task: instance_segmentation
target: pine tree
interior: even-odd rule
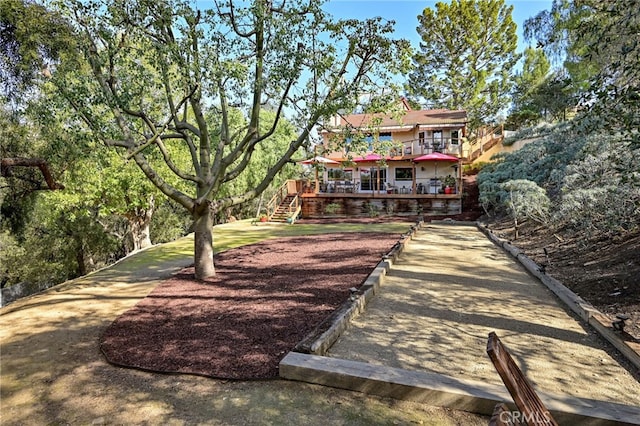
[[[426,8],[418,18],[419,24],[417,30],[422,39],[420,50],[413,58],[415,69],[410,75],[407,90],[409,94],[425,101],[431,107],[467,110],[472,124],[478,124],[492,118],[507,104],[510,87],[510,73],[518,58],[515,52],[517,44],[516,25],[511,16],[513,7],[505,5],[504,0],[454,0],[449,3],[437,2],[435,9]]]

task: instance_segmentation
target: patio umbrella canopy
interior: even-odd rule
[[[314,157],[300,162],[302,164],[308,165],[327,164],[339,164],[339,162],[325,157],[319,156]],[[315,192],[317,192],[319,187],[318,176],[318,169],[316,166],[315,171]]]
[[[316,156],[312,158],[302,161],[301,160],[301,164],[338,164],[338,162],[328,158],[320,156]]]
[[[438,152],[434,152],[429,154],[423,155],[418,157],[413,160],[414,162],[429,161],[443,161],[458,162],[459,158]]]
[[[459,158],[438,152],[434,152],[429,154],[423,155],[418,157],[413,160],[414,162],[431,161],[435,161],[435,177],[437,180],[438,176],[437,174],[438,168],[438,162],[459,162]]]
[[[352,160],[352,161],[357,163],[362,162],[374,162],[382,160],[383,158],[381,155],[372,153],[362,157],[357,157]],[[386,157],[386,160],[388,160],[392,157]]]

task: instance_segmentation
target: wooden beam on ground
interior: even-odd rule
[[[498,373],[507,388],[520,412],[520,418],[530,426],[557,426],[557,422],[554,420],[549,411],[542,402],[529,382],[498,337],[495,332],[490,332],[487,345],[487,352]]]

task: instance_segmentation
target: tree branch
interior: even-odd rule
[[[2,158],[0,161],[0,174],[4,177],[11,177],[11,169],[14,167],[35,167],[39,168],[47,184],[48,189],[53,190],[60,190],[64,189],[64,185],[56,182],[53,177],[49,169],[48,163],[44,159],[34,158]]]

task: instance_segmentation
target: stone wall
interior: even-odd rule
[[[302,218],[319,218],[336,216],[359,217],[396,216],[413,216],[421,214],[426,216],[435,215],[455,215],[461,213],[462,200],[458,198],[427,198],[395,197],[374,198],[368,197],[324,196],[320,197],[303,197],[302,208]]]

